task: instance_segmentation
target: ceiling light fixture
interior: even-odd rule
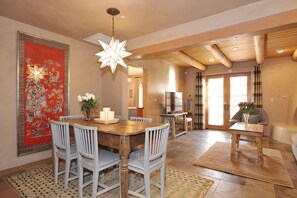
[[[238,50],[238,47],[233,47],[232,50],[234,51]]]
[[[279,49],[275,50],[277,53],[281,53],[284,52],[284,49]]]
[[[117,39],[114,38],[114,16],[118,15],[121,12],[116,8],[107,8],[107,13],[112,16],[112,37],[110,41],[109,45],[99,40],[98,40],[104,50],[95,55],[101,57],[98,61],[102,62],[100,67],[101,69],[107,66],[111,68],[112,73],[114,73],[118,64],[122,65],[122,66],[127,68],[127,66],[123,60],[123,58],[130,56],[133,53],[127,52],[125,50],[126,40],[125,40],[121,42]]]
[[[210,62],[213,62],[215,60],[213,59],[209,59]]]

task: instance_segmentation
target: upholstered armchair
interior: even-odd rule
[[[267,114],[264,109],[256,108],[250,115],[250,122],[248,123],[256,124],[260,124],[264,125],[264,135],[268,136],[270,132],[269,121],[269,119]],[[230,126],[231,126],[237,122],[241,122],[242,120],[242,116],[243,112],[239,111],[230,119]]]

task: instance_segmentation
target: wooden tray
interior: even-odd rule
[[[112,120],[101,120],[100,118],[96,118],[93,120],[97,123],[104,124],[113,124],[118,122],[119,120],[120,119],[116,118]]]

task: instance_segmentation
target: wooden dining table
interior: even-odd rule
[[[74,134],[73,133],[73,125],[76,124],[87,126],[96,127],[98,132],[98,141],[99,145],[105,146],[110,148],[119,150],[119,153],[121,161],[121,195],[122,198],[127,198],[128,196],[129,175],[128,174],[128,163],[129,155],[131,151],[131,148],[144,144],[145,138],[145,128],[152,127],[160,126],[164,124],[159,122],[142,122],[126,120],[119,120],[119,122],[111,124],[103,124],[97,123],[93,120],[89,121],[86,121],[82,119],[74,119],[72,120],[68,120],[70,128],[70,133]]]

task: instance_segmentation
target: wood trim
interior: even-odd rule
[[[206,66],[187,54],[181,51],[175,51],[171,53],[173,56],[181,61],[186,63],[200,70],[204,71],[206,70]]]
[[[262,35],[257,35],[253,36],[254,45],[256,57],[256,60],[258,64],[262,64],[264,62],[265,44],[266,44],[265,41],[265,34],[260,34]]]
[[[205,48],[209,51],[210,51],[211,54],[224,65],[229,68],[232,67],[232,63],[224,54],[217,46],[218,45],[212,44],[214,45],[206,45]]]
[[[292,56],[292,60],[297,62],[297,49],[296,49],[293,54]]]

